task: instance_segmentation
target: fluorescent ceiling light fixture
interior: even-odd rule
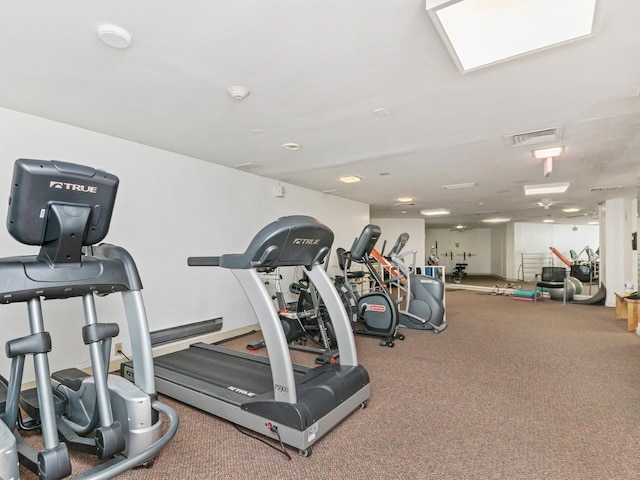
[[[361,177],[353,175],[349,176],[344,176],[339,178],[340,181],[344,183],[356,183],[361,181],[362,179]]]
[[[590,221],[589,220],[588,225],[597,225],[600,223],[597,221]]]
[[[483,219],[482,222],[487,223],[505,223],[511,221],[511,219],[509,218],[495,217],[497,218],[493,218]]]
[[[525,195],[554,194],[565,193],[571,183],[567,182],[562,182],[560,183],[552,183],[536,185],[525,185],[524,187]]]
[[[446,209],[433,209],[431,210],[421,210],[420,212],[422,215],[429,216],[447,215],[451,213],[450,210]]]
[[[532,153],[533,156],[538,159],[544,159],[556,157],[565,151],[563,146],[558,147],[553,147],[533,150]]]
[[[457,225],[455,228],[460,230],[465,228],[464,227],[463,225],[462,225]]]
[[[442,185],[441,188],[446,189],[456,189],[469,188],[476,187],[478,184],[475,182],[469,182],[467,183],[452,184],[446,185]]]
[[[543,223],[553,223],[556,221],[552,219],[545,219],[544,218]]]
[[[397,201],[403,203],[412,202],[413,200],[413,198],[409,197],[401,197],[397,199]]]
[[[575,207],[569,207],[571,208],[566,208],[562,209],[563,212],[568,213],[574,213],[580,211],[580,209]]]
[[[594,20],[597,0],[523,0],[513,1],[481,0],[426,0],[426,8],[452,57],[460,70],[465,72],[514,58],[591,35],[593,31]]]

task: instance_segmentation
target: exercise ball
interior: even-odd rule
[[[550,298],[557,301],[562,301],[564,294],[564,288],[549,288],[548,290]],[[566,285],[567,291],[567,301],[573,301],[574,296],[575,292],[575,285],[571,282],[567,281]]]
[[[575,291],[575,295],[577,295],[581,294],[583,290],[583,286],[581,281],[575,277],[569,276],[568,281],[572,283],[574,285]]]

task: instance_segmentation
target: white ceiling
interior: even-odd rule
[[[371,216],[420,218],[419,209],[450,208],[452,216],[427,222],[472,226],[488,216],[506,216],[517,220],[540,221],[548,215],[560,222],[585,223],[604,199],[635,195],[640,162],[640,1],[599,0],[594,36],[466,74],[459,72],[439,37],[422,0],[184,0],[172,2],[113,0],[34,0],[26,2],[3,0],[0,4],[0,106],[142,143],[226,166],[253,163],[261,166],[252,173],[282,181],[371,204]],[[553,174],[544,179],[542,161],[532,158],[531,147],[510,147],[505,135],[558,127],[563,138],[545,145],[565,144],[566,152],[555,160]],[[524,197],[523,184],[570,181],[569,192],[549,197],[555,202],[547,211],[535,204],[540,198]],[[134,41],[128,50],[113,49],[100,42],[95,31],[103,23],[119,25],[130,32]],[[242,101],[232,99],[226,89],[232,85],[246,86],[252,93]],[[441,185],[476,182],[477,188],[444,191]],[[359,175],[364,181],[348,186],[337,181],[340,175]],[[560,209],[569,205],[581,208],[580,217],[568,219]],[[414,197],[414,206],[394,206],[398,197]],[[298,151],[287,151],[281,146],[289,141],[302,145]],[[616,191],[590,192],[591,187],[622,187]],[[384,117],[373,112],[381,108],[389,113]]]

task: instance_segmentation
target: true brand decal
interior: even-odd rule
[[[86,193],[90,193],[97,194],[97,187],[93,186],[78,184],[56,181],[50,181],[49,188],[65,190],[77,191]]]

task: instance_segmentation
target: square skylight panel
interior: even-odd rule
[[[461,71],[465,72],[534,52],[591,35],[593,29],[597,0],[519,0],[515,1],[497,0],[426,0],[426,7],[446,45]]]

